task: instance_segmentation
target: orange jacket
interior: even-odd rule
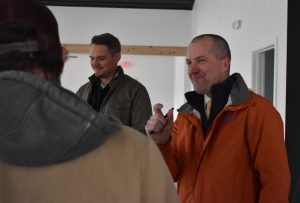
[[[230,94],[232,103],[227,105],[217,115],[210,127],[205,140],[204,139],[200,120],[195,110],[186,104],[182,107],[186,110],[182,110],[179,114],[174,124],[171,140],[167,145],[159,145],[160,149],[168,165],[174,179],[177,183],[179,195],[182,203],[287,203],[290,183],[290,176],[284,140],[284,135],[283,124],[280,116],[271,103],[262,97],[245,89],[245,85],[243,81],[239,81],[242,85],[233,86]],[[241,93],[250,95],[247,99],[241,100]],[[232,91],[237,87],[239,88],[244,85],[244,90],[240,91]]]

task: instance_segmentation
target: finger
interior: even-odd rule
[[[166,123],[166,120],[161,117],[162,116],[155,115],[153,116],[147,121],[147,125],[153,130],[156,132],[162,129]]]
[[[145,125],[145,130],[147,135],[150,135],[155,132],[152,130],[152,126],[148,124]]]
[[[163,115],[162,111],[161,110],[163,107],[163,105],[159,103],[158,103],[154,105],[153,108],[154,114],[158,114]]]
[[[154,133],[155,129],[155,127],[159,121],[154,117],[156,116],[151,116],[149,120],[147,122],[145,126],[145,131],[146,129],[147,134],[151,134]]]
[[[150,135],[154,133],[158,133],[163,127],[160,125],[147,124],[146,123],[145,128],[147,135]]]
[[[164,116],[165,119],[169,120],[173,120],[173,112],[174,108],[173,108],[169,109],[169,110]]]
[[[149,136],[153,134],[155,132],[147,127],[149,126],[145,126],[145,130],[147,135]]]
[[[170,121],[173,121],[173,112],[174,108],[173,108],[169,109],[169,110],[166,115],[166,119]]]

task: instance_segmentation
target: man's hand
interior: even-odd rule
[[[170,109],[167,114],[167,117],[165,118],[161,110],[163,106],[162,104],[158,103],[153,106],[154,115],[151,116],[146,125],[145,128],[147,135],[151,137],[157,145],[158,144],[166,144],[169,140],[170,138],[173,125],[173,109]]]

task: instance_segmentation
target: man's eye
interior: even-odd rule
[[[206,61],[205,59],[199,59],[198,58],[197,63],[201,63],[200,64],[207,62]]]

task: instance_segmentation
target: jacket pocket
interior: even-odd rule
[[[111,107],[109,109],[108,107],[106,114],[110,115],[114,115],[115,116],[119,119],[121,120],[121,122],[125,125],[129,125],[130,127],[131,121],[131,106],[129,101],[123,101],[121,102],[115,102],[109,106]]]

